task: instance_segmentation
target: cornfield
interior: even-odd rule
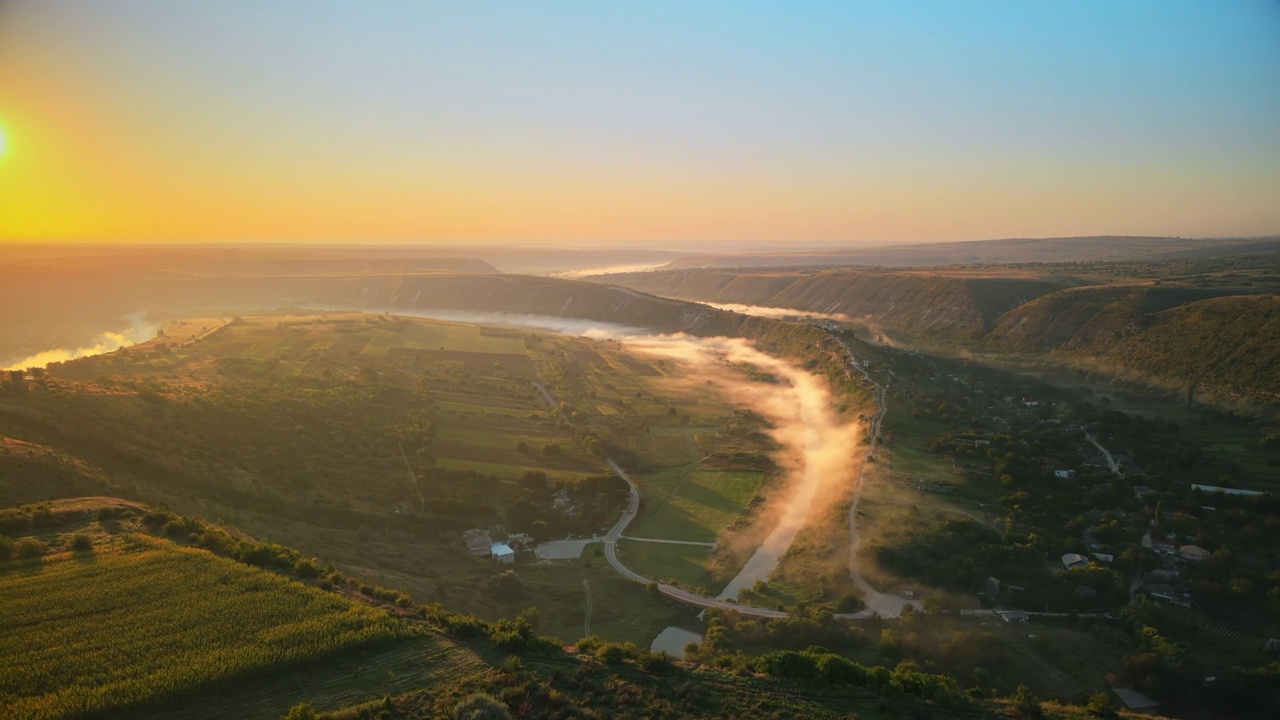
[[[0,716],[16,719],[74,718],[187,696],[199,690],[330,655],[355,646],[393,639],[407,631],[387,613],[224,558],[140,534],[116,538],[128,547],[84,557],[65,555],[48,558],[38,568],[0,565]]]

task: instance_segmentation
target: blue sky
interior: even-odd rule
[[[1211,2],[591,3],[115,2],[12,0],[0,5],[0,120],[10,140],[0,170],[0,237],[177,240],[563,241],[576,243],[768,240],[801,245],[1083,234],[1240,235],[1280,232],[1280,2]]]

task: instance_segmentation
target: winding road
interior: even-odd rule
[[[866,473],[876,449],[884,417],[887,412],[887,384],[876,383],[865,368],[865,364],[857,364],[851,361],[851,365],[862,373],[865,381],[875,386],[877,410],[871,421],[867,452],[858,476],[857,485],[850,506],[848,517],[850,540],[850,554],[848,566],[851,580],[862,594],[865,605],[864,609],[856,613],[839,615],[848,618],[864,618],[876,615],[883,617],[898,617],[906,606],[918,607],[918,602],[878,591],[867,582],[860,572],[857,555],[860,539],[856,521],[858,505],[865,482]],[[842,342],[841,344],[853,359],[852,350]]]
[[[785,611],[742,604],[728,600],[709,597],[672,585],[658,583],[630,569],[617,556],[617,542],[624,537],[624,532],[638,514],[640,497],[638,487],[625,471],[610,457],[606,457],[606,462],[614,474],[626,482],[630,490],[627,507],[603,538],[605,558],[612,568],[621,575],[637,583],[655,584],[661,594],[678,602],[695,607],[731,610],[744,615],[773,618],[789,617]],[[864,597],[865,609],[855,613],[835,614],[838,618],[857,619],[875,616],[897,617],[907,605],[917,606],[917,602],[881,592],[872,587],[859,572],[856,558],[859,541],[856,524],[857,507],[869,463],[864,460],[848,516],[851,542],[849,569],[851,578]],[[867,458],[874,452],[884,417],[887,411],[887,386],[875,382],[863,366],[853,363],[851,349],[841,343],[851,360],[849,364],[862,373],[866,381],[875,386],[877,410],[871,421]],[[532,382],[550,407],[559,408],[556,400],[539,382]],[[571,424],[567,416],[560,412],[560,417],[567,424]]]

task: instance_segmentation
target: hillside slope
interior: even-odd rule
[[[1166,257],[1203,257],[1275,250],[1280,244],[1275,237],[1229,239],[1125,236],[1092,236],[1088,237],[1018,238],[884,246],[799,252],[734,253],[689,255],[672,261],[662,269],[715,268],[809,267],[842,265],[921,267],[970,263],[1049,263],[1071,261],[1108,261]]]
[[[1149,316],[1165,310],[1233,293],[1223,289],[1141,285],[1114,285],[1064,289],[1038,298],[1002,315],[987,340],[1000,350],[1024,353],[1040,353],[1063,348],[1085,351],[1142,332],[1149,323]]]
[[[961,273],[842,269],[823,271],[778,271],[742,272],[713,270],[612,275],[600,279],[641,291],[689,300],[781,307],[818,312],[846,314],[854,320],[888,331],[950,339],[972,339],[990,331],[1001,314],[1027,301],[1080,283],[1072,278],[1029,275],[1021,277],[998,277]]]
[[[1195,288],[1144,285],[1070,288],[1039,298],[1005,314],[983,344],[987,350],[1017,355],[1042,355],[1072,365],[1149,380],[1167,386],[1192,387],[1225,398],[1272,404],[1280,394],[1280,300],[1275,294],[1238,295],[1232,288]]]

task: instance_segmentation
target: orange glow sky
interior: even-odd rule
[[[396,4],[10,0],[0,4],[0,130],[9,141],[0,161],[0,240],[143,241],[537,242],[691,247],[702,241],[764,241],[800,245],[1102,234],[1224,236],[1280,233],[1280,6],[1273,2],[977,3],[870,4],[702,3],[518,3]]]

